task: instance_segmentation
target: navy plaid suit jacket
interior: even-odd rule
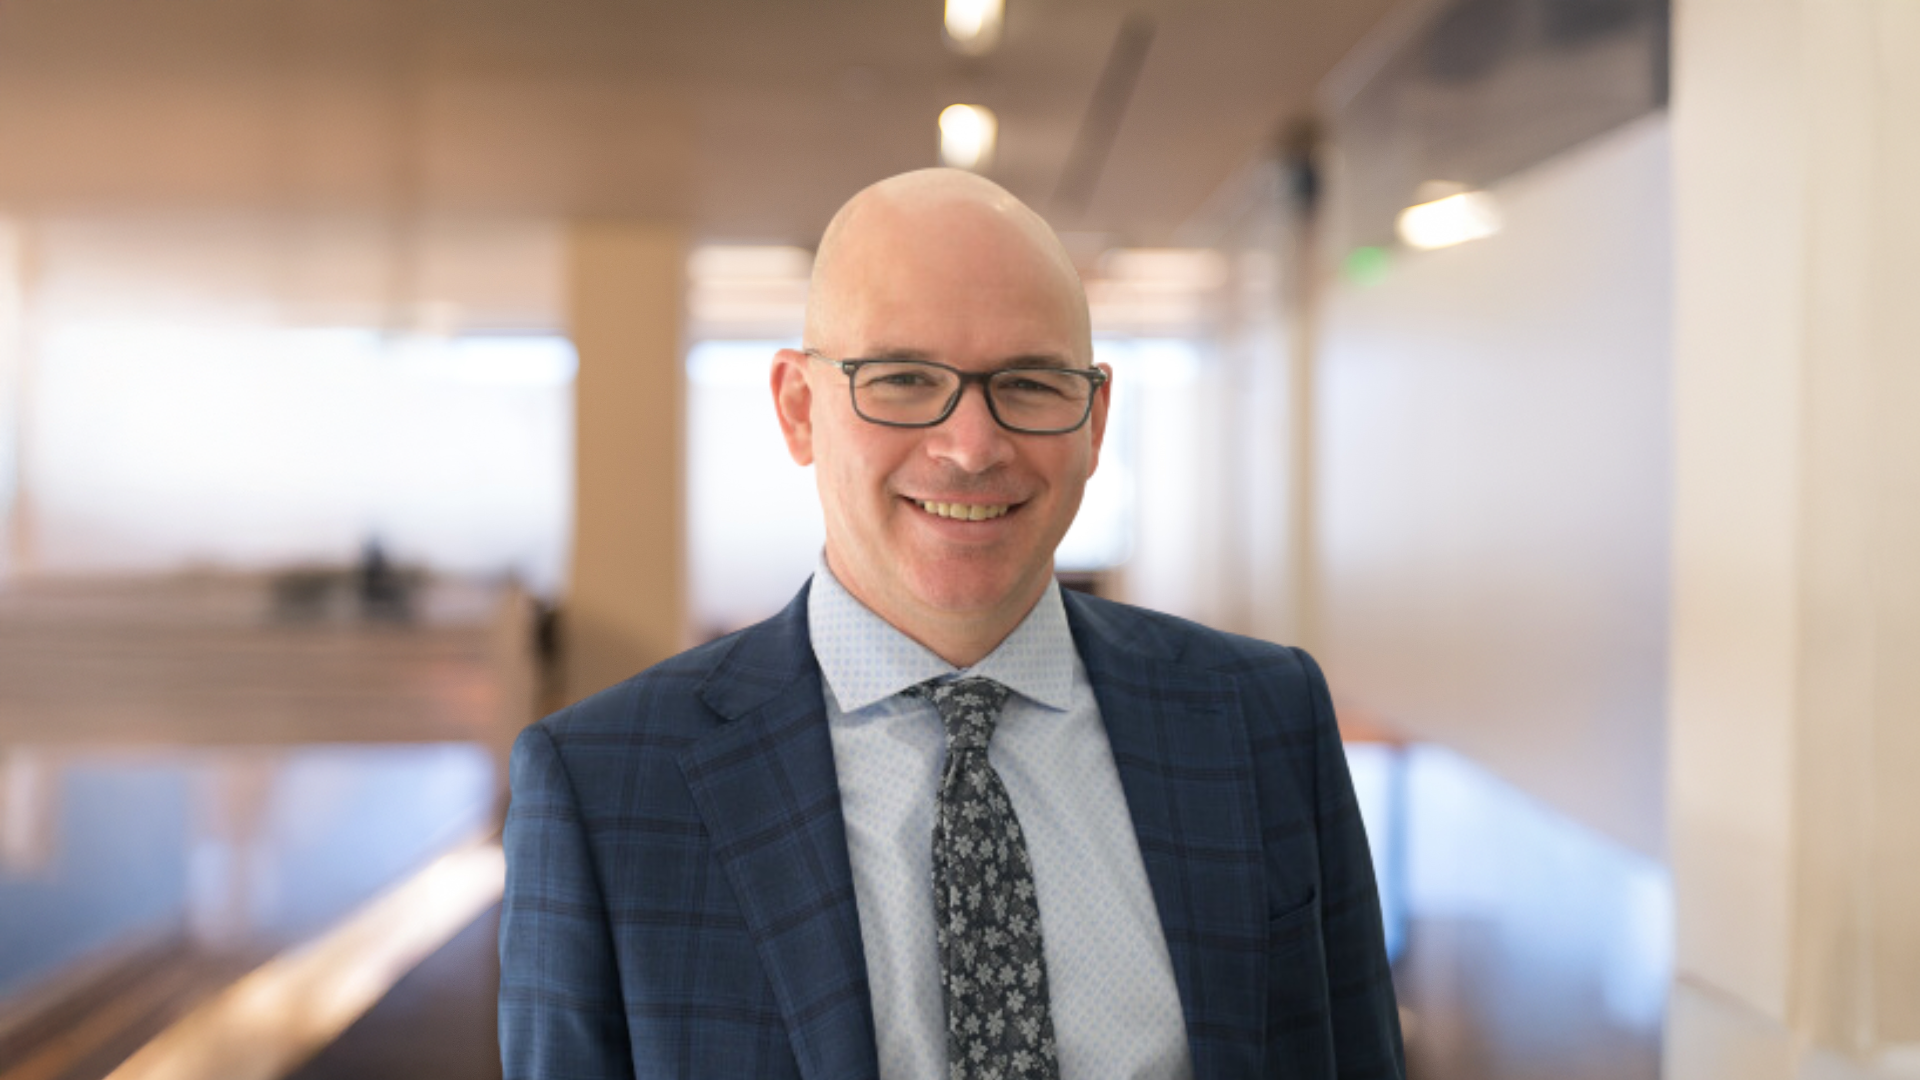
[[[676,657],[531,726],[514,746],[505,841],[509,868],[501,931],[500,1038],[507,1080],[777,1077],[836,1080],[877,1076],[875,1043],[861,939],[819,671],[809,642],[805,591],[774,619]],[[1197,1078],[1282,1077],[1288,1080],[1401,1080],[1404,1059],[1369,855],[1322,675],[1305,653],[1068,592],[1069,624],[1101,709],[1171,956]]]

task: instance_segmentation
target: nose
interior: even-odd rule
[[[976,385],[965,388],[952,414],[940,424],[930,429],[926,449],[930,455],[970,474],[980,474],[1011,460],[1015,449],[1009,433],[993,418],[986,400],[984,387]]]

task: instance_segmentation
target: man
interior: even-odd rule
[[[1403,1058],[1369,858],[1324,683],[1306,654],[1058,590],[1051,563],[1099,457],[1112,372],[1093,364],[1086,299],[1069,259],[1042,220],[995,185],[965,172],[929,170],[885,180],[854,197],[829,226],[816,260],[804,351],[784,350],[773,361],[772,394],[792,458],[814,466],[828,534],[820,570],[780,616],[662,664],[531,727],[514,748],[502,933],[501,1042],[508,1078],[730,1077],[1401,1078]]]

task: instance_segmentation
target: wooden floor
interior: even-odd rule
[[[333,1043],[292,1074],[289,1080],[496,1080],[502,1075],[494,1017],[499,971],[496,944],[500,911],[496,905],[397,983],[383,999]]]
[[[194,948],[184,935],[161,936],[118,954],[95,970],[84,972],[43,1007],[0,1025],[0,1080],[101,1080],[152,1038],[265,958],[245,952],[220,954]]]

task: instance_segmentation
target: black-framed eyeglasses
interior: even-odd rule
[[[1089,419],[1097,389],[1109,380],[1106,372],[1096,368],[1066,368],[1042,365],[1018,365],[987,372],[967,372],[933,361],[894,359],[834,359],[812,349],[803,350],[808,357],[835,365],[847,375],[853,410],[864,420],[889,427],[920,428],[939,425],[954,412],[968,384],[981,384],[990,413],[1003,428],[1022,434],[1064,434],[1077,430]]]

